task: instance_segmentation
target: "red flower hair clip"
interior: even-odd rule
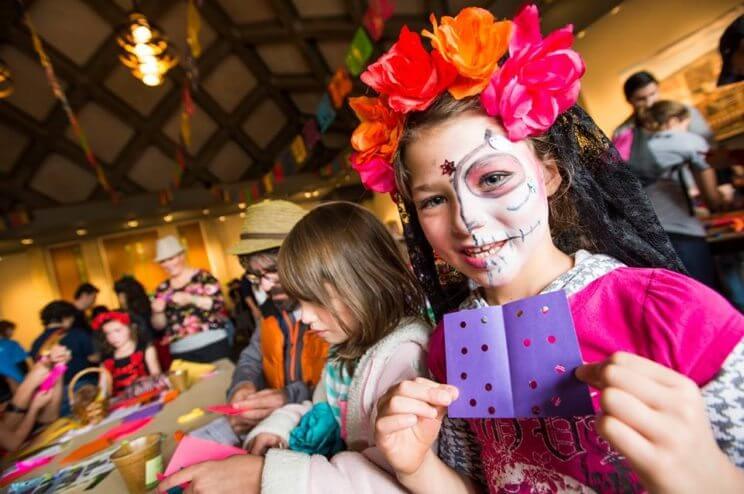
[[[351,142],[356,153],[352,157],[353,168],[359,172],[365,188],[378,192],[395,192],[393,161],[404,126],[406,113],[425,110],[447,90],[456,100],[479,94],[483,107],[489,115],[499,118],[509,138],[515,141],[542,134],[553,125],[559,115],[576,103],[580,87],[579,80],[586,70],[578,53],[570,48],[573,42],[572,25],[558,30],[543,38],[540,32],[539,14],[536,6],[528,5],[516,16],[514,21],[496,21],[489,11],[473,7],[464,8],[456,17],[443,17],[438,24],[432,15],[433,32],[423,31],[424,36],[431,39],[433,49],[430,53],[423,47],[420,36],[403,27],[397,42],[361,75],[361,80],[380,94],[379,98],[351,98],[350,103],[361,122],[353,134]],[[509,59],[499,68],[498,61],[508,48]]]

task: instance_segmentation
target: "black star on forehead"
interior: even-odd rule
[[[455,166],[454,162],[449,160],[445,160],[443,164],[441,165],[440,166],[443,175],[446,175],[451,176],[454,174],[455,170]]]

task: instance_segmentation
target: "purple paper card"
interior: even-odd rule
[[[126,423],[145,418],[150,417],[155,415],[161,411],[163,407],[163,403],[155,403],[138,409],[124,418],[122,422]]]
[[[583,363],[566,295],[562,290],[524,299],[504,305],[457,312],[445,316],[445,351],[448,383],[455,385],[460,389],[460,396],[449,408],[449,416],[456,418],[497,418],[571,416],[594,414],[588,387],[576,379],[572,371]]]

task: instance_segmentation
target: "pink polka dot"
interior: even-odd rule
[[[564,374],[566,371],[565,367],[563,366],[564,365],[558,364],[554,367],[555,372],[559,374]]]
[[[466,347],[462,347],[461,352],[464,356],[465,355],[468,353],[468,349]]]
[[[470,399],[469,404],[471,405],[469,406],[475,407],[477,405],[477,401],[474,399]]]
[[[533,379],[529,383],[529,387],[532,389],[536,389],[538,385],[537,381]]]
[[[495,414],[495,407],[492,406],[488,408],[488,413],[492,415]]]
[[[556,341],[556,337],[552,335],[549,335],[547,338],[547,342],[550,344],[554,344]]]
[[[540,407],[536,405],[537,406],[533,406],[531,410],[533,415],[539,415],[540,413]]]
[[[484,344],[481,346],[481,350],[484,352],[488,351],[488,345]]]
[[[530,347],[531,345],[531,340],[529,338],[525,338],[523,341],[523,345],[526,347]]]
[[[486,383],[484,387],[486,391],[491,391],[493,388],[491,383]]]
[[[460,376],[462,380],[466,380],[468,376],[469,375],[465,372],[462,372]]]
[[[554,407],[558,407],[561,403],[561,398],[557,396],[555,396],[551,398],[551,403],[552,403]]]

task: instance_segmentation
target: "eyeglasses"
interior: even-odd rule
[[[251,284],[258,286],[264,278],[270,281],[277,281],[278,275],[276,268],[268,269],[261,272],[249,271],[246,273],[246,277]]]

